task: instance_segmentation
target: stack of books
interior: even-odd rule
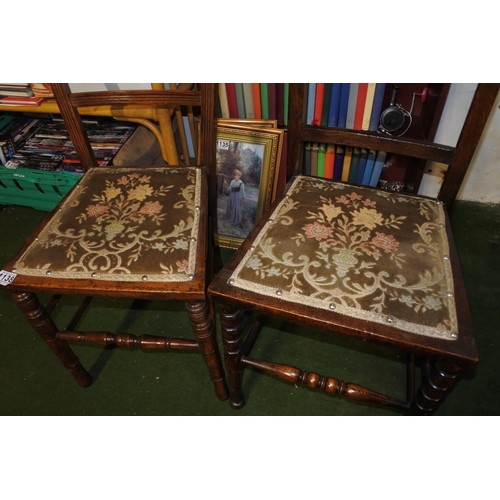
[[[37,95],[34,91],[31,83],[0,83],[0,105],[5,106],[38,106],[45,100],[44,96]]]
[[[387,158],[387,153],[383,151],[371,150],[356,147],[319,143],[306,143],[304,159],[303,174],[316,176],[322,178],[327,178],[350,183],[375,187],[379,186],[380,177]]]

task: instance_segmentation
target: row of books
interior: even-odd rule
[[[327,178],[362,185],[376,187],[379,185],[380,178],[387,156],[387,152],[354,147],[320,143],[306,143],[304,157],[303,174],[316,176],[322,178]]]
[[[289,83],[221,83],[219,86],[219,100],[220,104],[219,117],[223,118],[256,119],[266,119],[277,120],[279,124],[287,125],[288,121],[288,97]]]
[[[310,125],[336,127],[356,130],[373,131],[378,129],[387,83],[308,83],[306,124]],[[223,83],[219,85],[220,117],[225,118],[256,119],[275,119],[286,127],[288,123],[288,83]]]
[[[386,83],[309,83],[308,87],[306,124],[310,125],[334,127],[357,130],[370,131],[378,131],[386,87]]]
[[[40,170],[57,171],[83,172],[80,162],[63,120],[59,118],[43,119],[26,117],[16,113],[5,113],[0,115],[0,162],[10,168],[24,167]],[[137,128],[137,124],[120,122],[105,118],[101,118],[94,120],[83,120],[86,130],[98,164],[103,166],[110,165],[114,157],[125,142]]]

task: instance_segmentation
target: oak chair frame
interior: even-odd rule
[[[465,289],[448,217],[445,223],[450,245],[450,256],[454,277],[454,294],[456,299],[459,329],[458,339],[454,342],[395,330],[388,325],[373,325],[361,320],[324,311],[302,304],[285,303],[276,297],[262,296],[257,293],[230,286],[230,278],[239,263],[250,249],[254,239],[267,222],[274,209],[286,195],[288,186],[265,214],[209,287],[209,295],[219,304],[224,350],[224,357],[230,392],[230,405],[237,410],[245,405],[242,381],[244,368],[251,368],[285,381],[364,403],[387,406],[402,412],[412,414],[432,414],[459,379],[462,371],[477,365],[478,357]],[[406,400],[397,399],[362,386],[304,370],[298,367],[255,358],[251,356],[251,350],[267,316],[273,318],[332,334],[386,346],[406,354],[407,358]],[[456,148],[414,140],[385,137],[371,133],[305,126],[306,84],[290,84],[290,98],[288,136],[288,175],[292,178],[300,172],[304,142],[313,141],[377,149],[449,164],[438,198],[449,207],[455,200],[498,93],[499,84],[479,84],[466,119]],[[250,312],[259,317],[246,334],[242,319]],[[417,384],[415,370],[417,362],[421,368],[421,384]]]
[[[69,84],[51,84],[58,106],[84,170],[99,168],[84,129],[78,108],[109,106],[119,114],[120,109],[132,106],[161,111],[170,116],[182,106],[201,108],[201,135],[198,162],[202,171],[201,205],[195,275],[190,282],[156,283],[148,282],[102,281],[90,279],[55,279],[43,276],[33,277],[18,274],[16,278],[6,289],[12,293],[14,300],[32,326],[75,378],[78,384],[84,387],[91,386],[92,378],[69,345],[70,341],[106,346],[133,347],[156,350],[176,349],[201,352],[218,399],[223,400],[227,399],[225,376],[216,340],[213,310],[208,301],[206,291],[211,275],[211,241],[210,218],[208,214],[208,173],[215,164],[216,114],[216,85],[204,83],[199,90],[150,90],[71,93]],[[136,336],[128,333],[92,332],[77,331],[77,327],[93,297],[127,298],[143,300],[184,301],[196,340],[150,335]],[[82,304],[65,329],[59,329],[50,315],[63,295],[77,295],[83,297]],[[3,269],[12,272],[15,261],[29,246],[64,202],[65,197],[27,240],[23,246]],[[53,298],[44,306],[38,298],[38,294],[50,294]],[[144,167],[128,167],[132,173]]]

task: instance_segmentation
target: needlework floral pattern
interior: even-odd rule
[[[233,274],[231,282],[235,286],[292,302],[307,304],[337,313],[385,324],[410,332],[451,340],[456,339],[457,323],[448,243],[444,225],[445,219],[443,207],[439,202],[366,188],[299,176],[295,180],[287,196],[275,210],[270,222],[259,233],[254,246],[240,263]]]
[[[187,281],[194,272],[200,206],[200,170],[194,167],[170,168],[97,168],[89,171],[58,212],[16,264],[16,272],[21,274],[116,280]]]

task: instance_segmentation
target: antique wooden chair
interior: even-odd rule
[[[4,268],[17,276],[6,288],[33,327],[81,386],[88,387],[92,382],[91,376],[83,367],[69,345],[70,341],[94,344],[136,347],[144,349],[183,349],[201,352],[218,399],[227,400],[225,377],[216,341],[214,324],[206,293],[209,276],[208,260],[210,241],[207,188],[207,172],[214,165],[216,128],[215,104],[216,90],[213,84],[202,85],[200,90],[149,90],[71,93],[68,84],[52,84],[53,92],[75,148],[86,172],[71,192],[65,197]],[[115,111],[136,106],[161,111],[164,120],[182,106],[201,111],[201,137],[198,166],[189,165],[160,167],[98,167],[77,108],[110,105]],[[77,325],[90,301],[94,296],[105,297],[185,302],[195,339],[158,336],[78,330]],[[59,299],[65,295],[78,295],[84,297],[82,305],[66,328],[59,329],[51,315]],[[53,294],[53,298],[44,307],[37,294]]]
[[[385,405],[406,413],[430,415],[457,381],[462,369],[475,366],[478,358],[464,285],[446,211],[455,198],[498,92],[498,84],[479,84],[456,148],[425,144],[420,141],[383,139],[376,135],[305,127],[305,90],[303,84],[290,84],[288,169],[292,174],[287,187],[236,251],[209,287],[209,294],[219,305],[231,407],[238,409],[245,405],[242,382],[244,368],[251,368],[295,384],[299,384],[368,404]],[[393,348],[407,356],[406,399],[386,395],[360,385],[306,371],[297,367],[252,357],[251,350],[263,323],[262,316],[333,334]],[[313,133],[316,141],[380,149],[450,164],[437,200],[298,175],[298,152],[305,141],[312,141]],[[244,311],[259,319],[247,331]],[[272,355],[261,347],[261,358],[268,358]],[[272,354],[279,352],[279,345],[273,345]],[[421,383],[417,384],[417,373],[421,375]]]

